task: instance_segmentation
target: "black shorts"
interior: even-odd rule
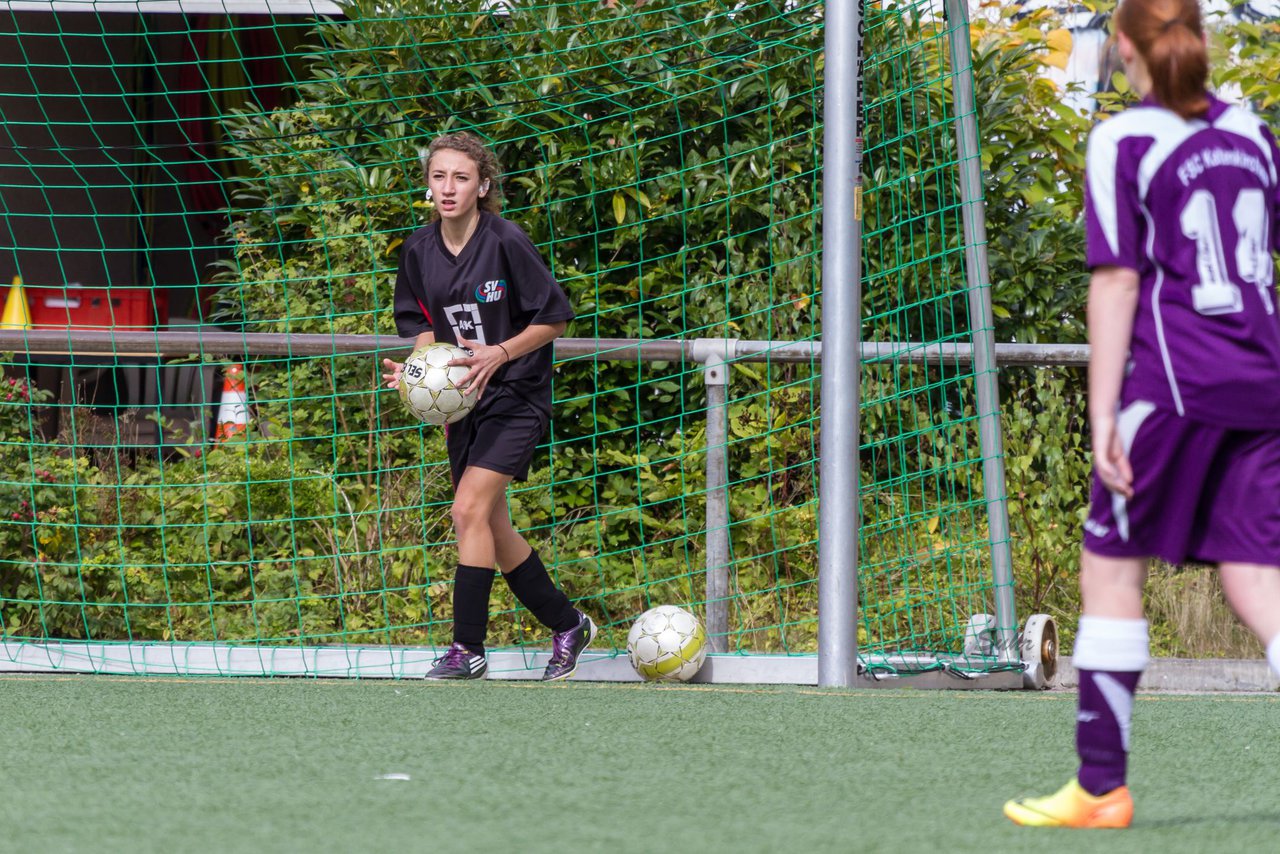
[[[476,409],[464,419],[446,427],[446,443],[454,487],[458,484],[466,468],[473,466],[512,476],[517,482],[526,480],[532,459],[547,430],[549,417],[506,387],[487,388]]]

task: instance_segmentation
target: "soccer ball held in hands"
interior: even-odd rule
[[[472,410],[477,400],[476,392],[460,390],[456,384],[471,370],[464,366],[450,366],[449,361],[466,357],[471,354],[462,348],[443,342],[436,342],[417,349],[406,359],[399,380],[399,392],[409,411],[421,421],[435,425],[451,424],[460,420]]]

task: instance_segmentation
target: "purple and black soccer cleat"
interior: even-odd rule
[[[579,612],[581,619],[578,625],[567,631],[554,634],[551,658],[542,677],[542,681],[560,681],[568,678],[576,672],[578,660],[581,654],[595,638],[598,629],[588,616]]]
[[[462,644],[454,642],[442,657],[435,660],[433,668],[423,677],[432,680],[457,679],[481,679],[487,674],[487,661],[485,656],[475,654]]]

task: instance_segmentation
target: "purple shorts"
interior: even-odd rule
[[[1193,421],[1140,400],[1127,406],[1120,415],[1117,426],[1134,474],[1134,496],[1127,500],[1108,491],[1094,473],[1090,509],[1085,525],[1084,546],[1093,553],[1112,558],[1158,557],[1170,563],[1201,562],[1205,563],[1242,562],[1280,566],[1280,431],[1235,430]]]

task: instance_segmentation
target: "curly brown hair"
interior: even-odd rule
[[[477,166],[478,178],[481,183],[489,181],[489,189],[478,201],[478,208],[496,214],[501,213],[503,198],[501,183],[502,173],[501,166],[494,152],[478,137],[471,133],[464,131],[443,135],[434,139],[427,148],[420,152],[420,160],[423,172],[424,180],[428,180],[430,162],[434,155],[440,150],[451,150],[460,152],[470,158]]]

